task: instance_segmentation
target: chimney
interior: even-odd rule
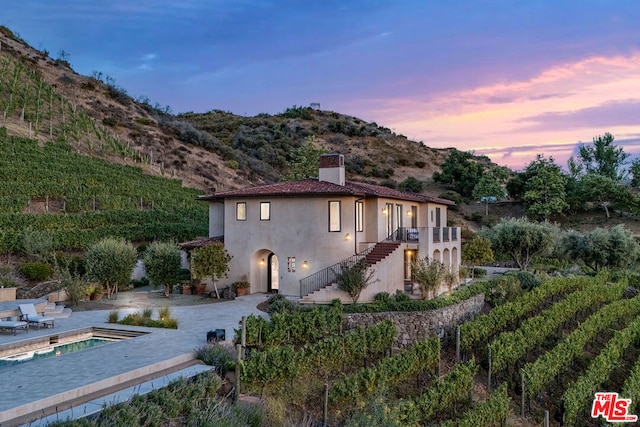
[[[319,181],[331,182],[332,183],[343,186],[345,185],[345,179],[344,156],[341,154],[334,153],[330,154],[325,154],[320,156],[319,177]]]

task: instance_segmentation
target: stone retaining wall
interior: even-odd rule
[[[345,314],[345,331],[360,326],[367,327],[388,319],[395,323],[397,331],[394,348],[402,348],[410,346],[415,342],[436,336],[442,338],[452,333],[456,326],[468,320],[480,312],[484,304],[484,294],[479,294],[457,304],[439,309],[420,312],[394,312],[372,313],[357,313]]]

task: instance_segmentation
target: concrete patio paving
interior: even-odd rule
[[[53,329],[31,329],[26,333],[16,335],[0,334],[0,345],[22,341],[39,336],[47,336],[62,332],[91,327],[114,327],[118,329],[142,330],[150,333],[135,338],[60,356],[36,360],[0,369],[0,427],[12,425],[10,420],[26,411],[30,413],[41,410],[55,400],[50,397],[63,394],[67,396],[80,395],[87,392],[95,382],[120,382],[133,372],[142,373],[151,365],[161,365],[168,368],[192,359],[193,350],[205,345],[207,331],[215,329],[225,329],[227,342],[231,341],[242,317],[252,314],[266,315],[255,307],[266,299],[266,294],[254,294],[227,301],[189,306],[171,306],[171,315],[179,321],[178,330],[121,326],[106,323],[110,310],[99,310],[74,312],[69,318],[57,319]],[[133,308],[124,308],[119,310],[121,318],[128,313],[142,310]]]

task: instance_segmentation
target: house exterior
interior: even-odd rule
[[[447,227],[447,209],[453,202],[419,194],[402,192],[376,185],[346,181],[343,155],[328,154],[320,158],[319,178],[271,184],[210,194],[199,198],[209,202],[209,237],[223,240],[226,249],[232,256],[228,278],[220,281],[219,286],[242,280],[249,280],[251,293],[276,291],[287,296],[296,296],[309,303],[327,303],[337,298],[350,303],[350,298],[335,285],[342,268],[365,258],[374,274],[371,283],[362,293],[359,301],[369,301],[379,292],[394,293],[405,288],[405,283],[411,282],[410,262],[417,257],[436,259],[455,270],[459,269],[461,252],[459,227]]]

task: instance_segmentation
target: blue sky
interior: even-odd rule
[[[589,143],[594,136],[610,131],[627,152],[637,155],[640,150],[640,3],[636,1],[597,0],[411,1],[372,1],[117,0],[22,0],[3,3],[0,21],[36,48],[48,50],[54,59],[62,49],[77,72],[90,76],[94,70],[112,77],[133,96],[147,95],[153,102],[171,106],[174,112],[224,110],[243,115],[283,112],[287,107],[318,102],[323,108],[372,121],[433,147],[454,147],[489,155],[493,160],[519,169],[541,152],[563,164],[579,142]]]

